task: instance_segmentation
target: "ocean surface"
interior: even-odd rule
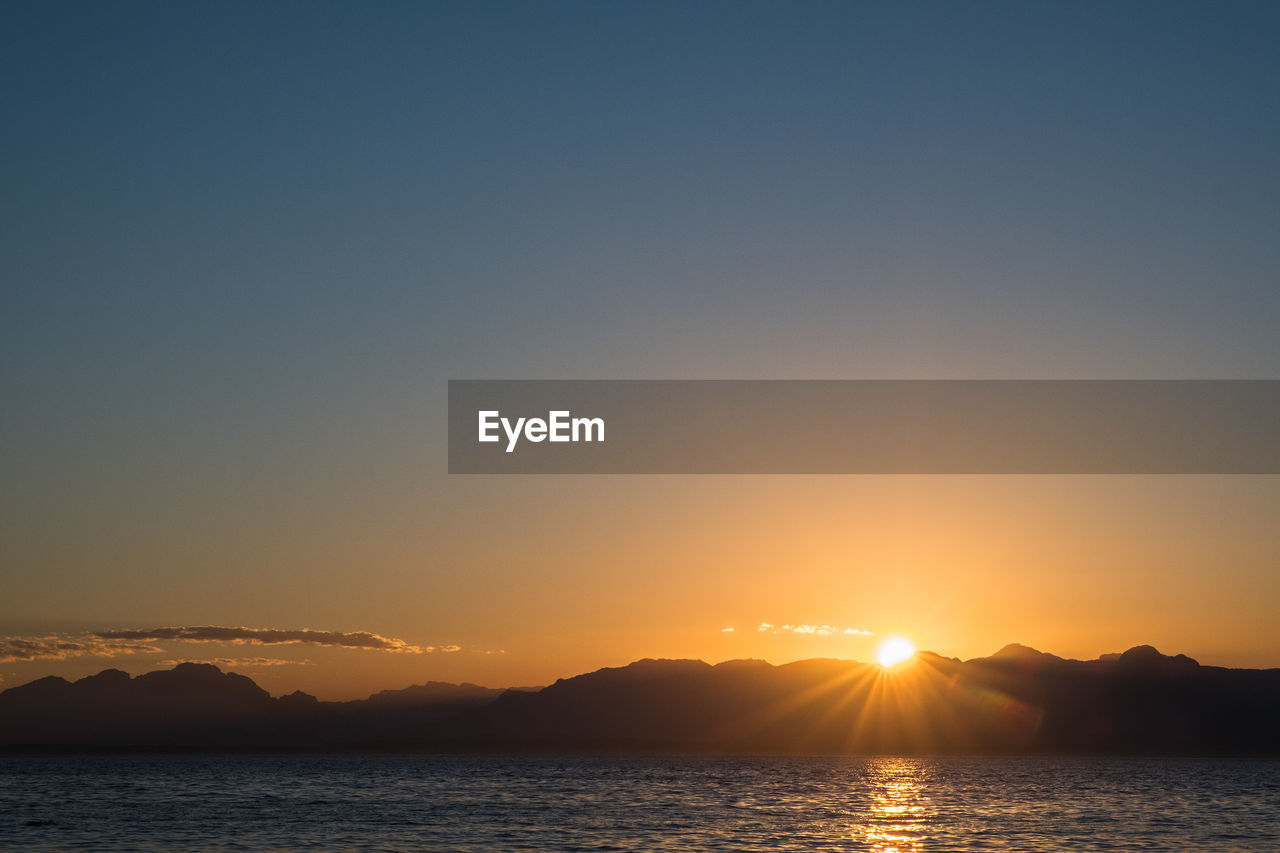
[[[0,757],[0,850],[35,851],[844,851],[1280,851],[1280,762],[1246,760],[822,757],[562,757],[346,756]]]

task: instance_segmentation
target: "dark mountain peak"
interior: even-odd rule
[[[109,685],[114,686],[130,682],[132,678],[128,673],[121,670],[112,668],[104,670],[96,674],[79,679],[74,684],[79,685],[105,686]]]
[[[848,666],[859,662],[850,660],[833,658],[809,658],[790,662],[780,665],[778,669],[784,669],[789,667],[809,669],[814,668],[818,669],[836,666]]]
[[[989,657],[973,659],[970,663],[993,665],[1005,668],[1015,668],[1023,670],[1038,670],[1064,663],[1064,659],[1052,654],[1043,652],[1023,644],[1013,643],[1006,645]]]
[[[35,701],[47,697],[51,698],[64,696],[70,693],[73,689],[72,683],[58,676],[46,676],[28,683],[10,688],[0,693],[0,697],[10,701]]]
[[[639,685],[674,678],[686,677],[712,671],[711,665],[701,660],[687,659],[657,659],[645,658],[620,667],[608,667],[569,678],[559,679],[545,690],[557,691],[589,689],[597,685]]]
[[[839,677],[858,667],[876,666],[855,661],[830,658],[814,658],[787,663],[778,666],[773,669],[787,678],[810,678]]]
[[[107,669],[96,674],[82,678],[73,683],[73,692],[79,702],[95,698],[104,700],[117,699],[131,692],[134,686],[133,678],[126,672],[116,669]]]
[[[1154,666],[1188,668],[1199,667],[1199,662],[1185,655],[1168,656],[1160,653],[1154,646],[1143,644],[1131,648],[1119,655],[1106,655],[1101,659],[1112,660],[1124,666],[1135,667],[1143,666],[1147,667]]]
[[[224,673],[214,664],[185,662],[177,665],[172,669],[155,671],[137,677],[133,682],[148,692],[194,699],[205,698],[239,701],[264,701],[270,698],[269,694],[255,683],[251,678],[234,673]]]
[[[761,659],[735,659],[721,662],[721,663],[714,665],[713,669],[719,671],[760,671],[772,669],[773,665]]]
[[[595,676],[609,677],[613,676],[628,677],[661,677],[705,671],[711,669],[710,665],[703,661],[694,659],[662,659],[644,658],[619,667],[606,667],[568,680],[573,680]]]
[[[926,650],[921,650],[916,653],[916,657],[922,660],[926,660],[936,664],[959,664],[963,662],[958,658],[944,656],[932,651]]]
[[[301,690],[296,690],[288,694],[281,696],[277,701],[286,706],[297,708],[316,706],[320,704],[318,698]]]
[[[1010,643],[1003,647],[986,660],[1014,660],[1061,661],[1065,659],[1050,653],[1040,651],[1032,647],[1017,643]]]
[[[1030,656],[1037,657],[1045,654],[1038,650],[1020,643],[1011,643],[1006,645],[992,655],[991,658],[1025,657]]]
[[[223,674],[220,668],[214,664],[209,663],[189,662],[182,662],[175,665],[170,672],[194,678],[196,677],[213,678],[220,676]]]
[[[370,696],[368,702],[381,705],[407,705],[449,702],[471,702],[495,698],[504,691],[468,683],[458,684],[434,681],[429,681],[424,684],[414,685],[401,689],[380,691]]]
[[[701,660],[695,659],[659,659],[645,658],[633,662],[622,668],[633,673],[652,673],[661,674],[681,672],[703,671],[710,668],[709,664]]]

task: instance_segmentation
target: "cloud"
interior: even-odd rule
[[[308,659],[298,660],[258,657],[246,657],[240,658],[223,657],[219,658],[193,659],[171,659],[160,661],[159,666],[176,666],[183,663],[212,664],[221,667],[266,667],[290,665],[308,665],[312,662]]]
[[[0,662],[44,660],[65,660],[72,657],[92,656],[99,657],[114,657],[127,654],[158,653],[163,650],[151,644],[136,640],[112,639],[95,636],[81,637],[71,637],[56,635],[42,637],[10,637],[0,638]]]
[[[731,627],[721,628],[721,633],[731,633],[735,632],[735,628]]]
[[[403,640],[386,637],[367,631],[347,632],[321,631],[309,629],[284,629],[206,626],[189,627],[182,626],[157,628],[146,630],[117,630],[94,632],[92,636],[104,640],[209,642],[242,645],[273,645],[302,644],[403,653],[420,654],[435,651],[437,647],[412,645]],[[442,650],[454,650],[448,647]]]
[[[852,628],[841,628],[828,625],[794,624],[786,624],[779,626],[765,622],[761,622],[758,628],[758,632],[771,633],[788,632],[797,634],[823,636],[874,636],[874,632],[862,629]]]
[[[408,654],[461,651],[461,647],[453,644],[442,646],[420,646],[367,631],[347,632],[321,631],[309,629],[280,629],[211,626],[105,630],[74,635],[50,635],[35,637],[12,636],[0,638],[0,663],[43,660],[64,660],[76,657],[113,657],[136,654],[161,654],[166,651],[156,643],[193,642],[265,646],[298,644]],[[269,658],[225,658],[243,666],[253,665],[266,666]]]

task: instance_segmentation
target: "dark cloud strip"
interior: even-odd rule
[[[347,632],[321,631],[309,629],[284,629],[208,626],[174,626],[149,629],[128,629],[106,630],[77,635],[49,635],[41,637],[12,636],[0,638],[0,663],[42,660],[64,660],[74,657],[114,657],[133,654],[156,654],[165,652],[155,643],[174,642],[198,642],[237,645],[289,645],[296,644],[410,654],[423,654],[438,651],[458,651],[458,646],[417,646],[400,639],[387,637],[367,631]]]
[[[102,640],[211,642],[234,644],[269,645],[302,644],[417,654],[433,651],[435,647],[418,647],[399,639],[386,637],[370,632],[338,632],[303,629],[290,630],[281,629],[211,626],[153,628],[149,630],[115,630],[94,632],[93,636]]]
[[[68,658],[85,656],[112,657],[128,654],[149,653],[160,653],[163,649],[137,640],[118,640],[97,637],[77,638],[47,636],[34,638],[14,637],[0,638],[0,663],[37,660],[64,660]]]

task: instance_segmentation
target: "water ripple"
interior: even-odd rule
[[[1259,851],[1280,849],[1280,761],[840,757],[448,757],[442,756],[100,757],[11,757],[0,759],[0,849],[31,851],[746,851],[865,851],[869,853],[923,853],[927,851]]]

